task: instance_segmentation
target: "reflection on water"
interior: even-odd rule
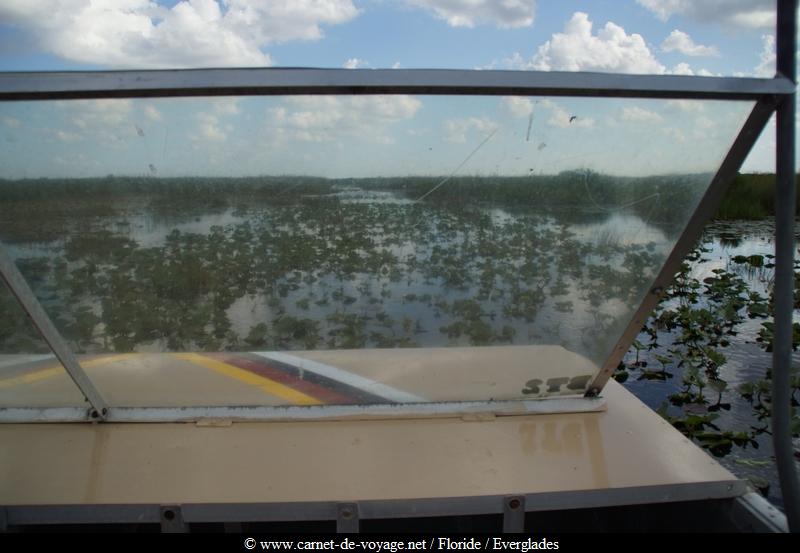
[[[114,193],[69,198],[59,210],[40,197],[17,196],[0,224],[1,238],[11,244],[19,266],[65,336],[83,352],[349,348],[521,344],[558,344],[601,365],[668,252],[681,223],[656,212],[652,189],[671,190],[679,211],[688,212],[700,188],[692,178],[688,187],[662,182],[626,182],[617,189],[600,177],[589,207],[576,202],[589,182],[582,172],[573,191],[558,180],[547,193],[516,180],[487,186],[485,179],[449,184],[450,196],[413,201],[427,185],[416,181],[371,179],[339,185],[300,180],[262,192],[254,188],[222,196],[209,191],[214,185],[191,182],[163,183],[157,193]],[[7,352],[27,348],[21,336],[5,333],[0,347]],[[633,208],[612,208],[642,196]]]

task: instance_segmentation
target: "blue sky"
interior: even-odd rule
[[[747,104],[512,98],[440,98],[403,96],[363,98],[272,98],[31,103],[0,105],[1,176],[133,174],[223,174],[300,173],[339,176],[448,173],[475,151],[460,171],[466,174],[522,174],[586,168],[621,174],[667,173],[679,164],[687,170],[713,170],[746,115]],[[4,0],[0,7],[0,71],[239,66],[298,66],[368,68],[462,68],[770,76],[774,71],[774,3],[769,0],[623,0],[569,1],[515,0],[297,0],[289,3],[263,0]],[[772,171],[775,129],[771,124],[745,164],[745,170]]]

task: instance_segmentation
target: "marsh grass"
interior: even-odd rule
[[[739,174],[731,184],[724,197],[715,218],[723,220],[762,220],[775,214],[775,174]],[[796,187],[800,190],[800,178],[796,178]],[[800,195],[798,195],[796,210],[800,205]]]

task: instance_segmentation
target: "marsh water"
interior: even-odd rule
[[[715,455],[723,465],[740,477],[748,479],[773,502],[780,505],[781,499],[768,423],[769,407],[769,374],[772,366],[770,320],[767,315],[774,279],[774,219],[761,221],[722,221],[709,224],[696,248],[685,264],[678,283],[671,288],[672,296],[662,302],[624,359],[629,374],[623,384],[647,404],[668,416],[673,423]],[[713,375],[707,373],[705,381],[706,396],[702,402],[697,401],[697,381],[688,386],[685,367],[676,363],[691,346],[691,339],[686,337],[693,332],[700,334],[699,344],[721,354]],[[707,310],[718,319],[714,325],[698,316],[694,321],[673,327],[663,324],[664,313],[671,314],[689,306],[689,312],[702,313]],[[798,331],[795,327],[792,392],[795,409],[800,398],[797,371],[800,364],[800,356],[797,352]],[[800,320],[800,313],[795,299],[795,326]],[[797,445],[797,417],[795,413],[795,441]],[[795,224],[796,239],[800,227]]]
[[[477,202],[459,200],[457,192],[443,201],[422,201],[415,183],[314,182],[269,189],[268,195],[209,193],[208,186],[182,188],[180,194],[99,192],[79,195],[51,187],[40,195],[7,196],[0,219],[0,235],[39,299],[72,346],[79,352],[267,350],[557,344],[601,366],[641,302],[676,240],[702,189],[691,182],[684,188],[648,183],[617,197],[596,192],[577,209],[537,196],[537,202],[519,203],[499,192]],[[740,476],[752,478],[778,504],[780,499],[765,419],[767,370],[770,366],[768,312],[772,278],[772,222],[712,224],[617,372],[617,379]],[[0,328],[0,352],[46,352],[5,288],[0,298],[5,316]],[[467,200],[474,187],[468,182],[460,184]]]
[[[93,206],[62,204],[57,214],[28,201],[10,207],[1,229],[15,259],[61,330],[84,352],[262,349],[308,349],[523,344],[558,344],[601,365],[644,294],[675,239],[675,220],[659,226],[648,224],[638,212],[619,210],[547,212],[494,203],[477,206],[415,202],[405,193],[339,184],[320,190],[277,192],[267,202],[175,203],[169,198],[139,196]],[[8,333],[3,343],[6,348],[24,348],[26,337]]]

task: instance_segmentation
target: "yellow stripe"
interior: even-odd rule
[[[0,389],[7,388],[22,384],[29,384],[60,375],[67,375],[66,371],[61,365],[53,367],[50,367],[14,377],[4,379],[0,379]],[[81,361],[80,364],[83,369],[114,362],[129,357],[135,354],[121,354],[97,358],[87,361]]]
[[[320,400],[275,381],[217,360],[194,353],[180,353],[173,356],[207,368],[250,385],[255,386],[268,393],[286,400],[295,405],[317,405],[324,404]]]

